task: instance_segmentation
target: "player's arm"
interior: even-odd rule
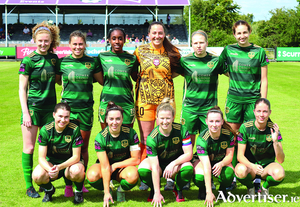
[[[234,151],[234,147],[230,148],[227,148],[226,150],[226,154],[224,158],[219,162],[214,165],[212,169],[213,169],[213,175],[217,177],[219,176],[221,172],[223,167],[226,166],[227,166],[232,162]]]
[[[61,85],[62,84],[61,75],[56,74],[55,77],[55,83],[58,83],[56,84]]]
[[[100,71],[100,72],[93,74],[94,79],[101,85],[103,86],[103,71]]]
[[[136,145],[137,149],[133,151],[130,151],[130,153],[131,157],[123,161],[114,163],[113,165],[112,163],[112,171],[113,171],[118,168],[124,168],[128,166],[135,166],[140,164],[140,155],[141,157],[140,149],[138,145]]]
[[[22,110],[23,116],[23,125],[27,127],[31,127],[32,121],[31,123],[31,118],[29,112],[27,102],[27,93],[29,77],[30,76],[21,74],[19,76],[19,97]]]
[[[213,200],[215,200],[215,197],[212,191],[211,182],[211,166],[210,161],[208,156],[207,155],[205,156],[198,156],[203,167],[204,177],[205,184],[206,188],[206,195],[205,204],[206,202],[208,206],[213,206]]]
[[[58,165],[57,166],[59,171],[68,167],[79,162],[80,160],[81,151],[81,147],[78,147],[74,148],[73,146],[72,151],[73,155],[69,159],[62,163]]]
[[[266,65],[264,66],[262,66],[261,69],[261,87],[260,91],[262,99],[263,98],[267,98],[268,86],[268,80],[267,76],[268,70],[268,66]]]
[[[277,141],[283,139],[281,138],[281,134],[279,132],[279,128],[277,124],[275,122],[273,128],[271,128],[272,137],[273,141],[273,145],[275,153],[276,158],[279,163],[283,163],[285,158],[285,153],[284,155],[283,148],[281,142]]]
[[[45,146],[39,145],[39,159],[38,157],[39,164],[42,168],[48,172],[51,171],[51,167],[46,159],[47,151],[47,146]]]

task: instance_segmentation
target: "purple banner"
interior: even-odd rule
[[[106,1],[108,0],[58,0],[58,5],[106,5]]]
[[[41,5],[56,5],[56,0],[8,0],[6,4],[9,5],[38,5],[36,4]]]
[[[162,6],[163,5],[176,6],[180,6],[178,5],[183,6],[190,5],[189,0],[176,0],[172,1],[168,0],[157,0],[157,4]]]
[[[108,0],[108,5],[125,5],[142,6],[152,6],[156,5],[156,1],[154,0]]]
[[[7,0],[0,0],[0,5],[4,5],[6,1]]]

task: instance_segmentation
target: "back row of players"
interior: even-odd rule
[[[248,194],[255,195],[252,181],[257,174],[266,180],[262,188],[263,193],[267,196],[269,186],[278,184],[284,179],[284,172],[281,166],[274,162],[275,158],[281,163],[284,158],[278,126],[270,121],[270,104],[267,99],[267,68],[268,60],[263,49],[249,42],[251,28],[246,21],[237,21],[233,27],[233,33],[238,43],[226,46],[220,57],[214,56],[206,52],[208,41],[207,34],[200,30],[192,33],[192,45],[194,52],[181,58],[177,48],[165,38],[166,28],[159,22],[153,22],[148,30],[151,43],[139,46],[133,55],[123,50],[125,39],[125,31],[120,28],[111,29],[108,35],[112,50],[100,54],[96,59],[85,55],[86,42],[85,37],[80,31],[75,31],[70,34],[69,42],[72,54],[59,60],[52,50],[59,44],[59,29],[55,26],[51,26],[44,22],[33,27],[33,38],[37,46],[36,50],[23,59],[19,70],[20,78],[19,94],[22,110],[21,125],[23,137],[23,147],[22,162],[28,197],[40,197],[32,185],[32,178],[45,189],[44,202],[51,201],[55,189],[49,180],[64,176],[66,184],[65,197],[73,196],[72,180],[75,184],[75,204],[83,201],[82,192],[88,191],[82,186],[88,163],[88,144],[93,121],[93,79],[104,86],[100,98],[99,119],[103,130],[96,136],[95,147],[100,164],[93,165],[87,172],[88,182],[97,189],[104,189],[104,206],[108,205],[112,199],[109,189],[109,180],[113,179],[120,180],[119,195],[136,185],[138,177],[151,188],[148,200],[159,205],[163,199],[160,191],[159,176],[175,179],[174,193],[177,201],[184,201],[182,189],[192,178],[195,171],[194,182],[199,188],[199,199],[205,199],[208,205],[213,205],[214,196],[211,190],[211,172],[219,178],[221,191],[226,195],[226,189],[231,183],[234,176],[234,167],[231,163],[233,159],[236,132],[240,129],[240,133],[237,138],[239,144],[237,158],[240,163],[235,167],[235,173],[240,182],[248,187]],[[185,77],[184,91],[181,120],[182,125],[173,123],[175,110],[173,78],[180,74]],[[217,86],[219,73],[230,77],[230,83],[225,110],[228,123],[223,120],[223,114],[217,106]],[[42,126],[38,140],[39,144],[39,165],[32,175],[34,146],[38,130]],[[197,152],[200,160],[190,164],[195,137],[200,132],[201,138],[197,139]],[[56,105],[55,83],[63,84],[61,104]],[[140,131],[140,142],[132,127],[136,115]],[[134,101],[131,77],[136,83],[136,100]],[[171,103],[161,103],[164,97],[169,97]],[[82,154],[84,164],[79,163]],[[141,162],[138,172],[135,166]],[[69,120],[78,119],[80,123]]]

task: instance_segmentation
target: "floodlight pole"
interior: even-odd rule
[[[108,12],[108,6],[106,6],[106,12],[105,25],[104,24],[105,28],[104,26],[105,32],[104,30],[105,43],[108,44],[106,43],[107,39],[107,26]]]
[[[158,21],[157,17],[158,15],[158,10],[157,5],[155,11],[156,9],[156,21]]]
[[[189,31],[188,42],[188,46],[191,47],[191,40],[190,42],[191,34],[191,7],[189,4]]]
[[[5,5],[5,24],[6,22],[5,29],[5,38],[6,36],[5,40],[6,38],[5,43],[5,47],[8,47],[8,36],[7,38],[8,30],[8,26],[7,22],[8,24],[7,15],[7,5]]]
[[[58,11],[59,9],[56,4],[56,10],[55,8],[56,12],[56,26],[58,26]]]

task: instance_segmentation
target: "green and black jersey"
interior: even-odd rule
[[[62,97],[61,101],[69,104],[73,112],[79,112],[83,109],[86,109],[92,107],[94,103],[93,96],[93,74],[100,72],[99,66],[94,58],[89,56],[84,55],[82,58],[77,59],[72,57],[72,55],[69,55],[59,60],[59,74],[62,75],[62,82],[63,86]]]
[[[239,144],[244,144],[248,145],[246,147],[245,156],[250,162],[258,164],[265,166],[269,164],[270,163],[275,161],[275,153],[273,145],[273,141],[271,132],[271,128],[273,128],[273,122],[269,121],[267,123],[266,129],[263,131],[258,130],[256,126],[255,125],[255,120],[251,120],[242,124],[239,130],[239,135],[237,136],[237,140]],[[278,137],[278,142],[282,142],[282,137],[280,131]]]
[[[107,103],[111,101],[125,109],[129,109],[134,107],[133,86],[131,80],[131,74],[138,71],[138,62],[136,56],[125,51],[124,53],[118,54],[114,53],[111,51],[107,51],[99,54],[97,60],[99,61],[100,69],[103,73],[104,84],[100,99],[101,102]]]
[[[181,125],[182,124],[173,123],[172,126],[172,130],[169,136],[167,137],[161,134],[159,130],[159,126],[155,127],[147,138],[146,146],[147,152],[148,157],[153,157],[158,156],[159,161],[160,165],[164,165],[167,164],[176,159],[181,155],[184,154],[182,147],[187,146],[192,144],[191,142],[190,135],[187,130],[186,127]]]
[[[73,156],[72,148],[77,148],[83,146],[83,140],[80,131],[79,127],[75,121],[70,121],[70,122],[63,131],[62,133],[58,133],[55,128],[55,122],[53,121],[43,126],[40,131],[38,138],[38,143],[42,146],[47,146],[47,160],[54,164],[60,164],[64,162]]]
[[[200,133],[199,138],[198,136],[196,144],[197,154],[199,156],[209,156],[210,161],[213,165],[214,164],[221,161],[225,157],[227,148],[230,148],[234,147],[234,137],[233,133],[226,129],[222,128],[221,133],[219,139],[216,140],[211,137],[208,129],[206,129]]]
[[[56,104],[55,79],[55,74],[58,73],[58,69],[57,65],[58,59],[57,55],[52,53],[48,53],[47,55],[41,55],[34,51],[26,57],[25,56],[20,65],[19,74],[28,75],[29,79],[28,85],[29,85],[28,97],[27,102],[28,108],[37,111],[52,112]]]
[[[208,53],[205,57],[202,58],[196,57],[194,53],[190,53],[190,54],[180,59],[181,67],[176,72],[185,76],[185,80],[183,92],[183,97],[182,110],[191,113],[200,115],[202,114],[206,114],[208,109],[218,104],[217,103],[217,97],[218,75],[223,74],[227,72],[226,69],[225,64],[221,64],[218,57]]]
[[[130,152],[131,151],[136,151],[133,149],[138,149],[139,141],[139,139],[135,130],[129,127],[122,125],[121,129],[120,134],[118,137],[114,137],[110,134],[109,130],[109,126],[108,126],[99,133],[98,134],[95,139],[95,148],[96,152],[101,152],[105,151],[107,154],[109,161],[110,165],[114,164],[113,163],[122,161],[127,159],[131,157]]]
[[[256,45],[252,44],[248,47],[240,47],[237,43],[230,45],[226,46],[220,56],[220,62],[226,62],[229,69],[230,76],[230,80],[228,94],[227,99],[232,102],[237,103],[252,103],[256,101],[261,96],[260,92],[261,80],[261,68],[269,63],[268,59],[264,50],[264,49]]]

